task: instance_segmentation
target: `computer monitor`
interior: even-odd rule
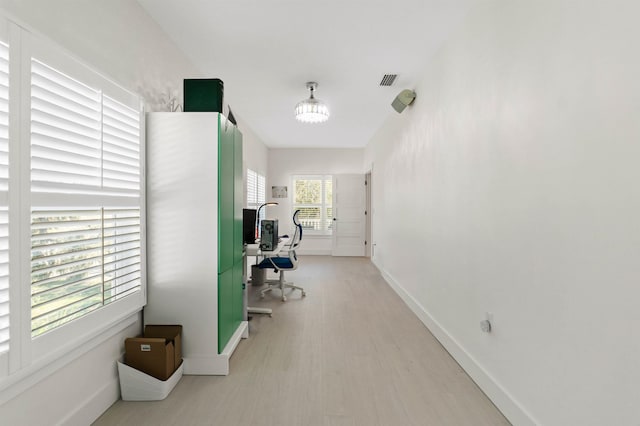
[[[256,231],[256,215],[257,213],[256,209],[243,209],[243,244],[254,244],[256,237],[255,233]]]

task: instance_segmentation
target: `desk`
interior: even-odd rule
[[[246,244],[245,249],[247,256],[266,257],[274,256],[278,254],[286,245],[288,241],[286,240],[281,240],[275,250],[268,251],[259,249],[259,244]]]
[[[284,240],[279,242],[278,246],[274,250],[268,251],[259,249],[259,244],[247,244],[245,247],[244,265],[243,265],[245,273],[247,268],[246,259],[249,256],[255,256],[256,260],[255,265],[259,264],[258,259],[260,257],[268,257],[277,255],[286,245],[288,241]],[[268,308],[247,307],[247,314],[266,314],[270,316],[272,315],[272,309]],[[248,288],[246,290],[248,293]]]

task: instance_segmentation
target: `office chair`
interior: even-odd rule
[[[275,256],[266,258],[260,262],[259,269],[272,269],[276,272],[279,272],[279,280],[264,280],[269,285],[261,291],[261,297],[264,297],[267,292],[271,291],[275,288],[279,288],[282,294],[282,302],[287,300],[286,296],[284,292],[285,288],[290,288],[300,290],[302,294],[302,297],[306,296],[305,290],[301,287],[294,285],[290,282],[285,281],[284,274],[285,271],[292,271],[298,268],[298,260],[296,250],[299,245],[302,238],[302,226],[298,218],[300,210],[296,210],[293,216],[293,222],[295,226],[295,231],[293,236],[284,247],[288,247],[287,256]]]

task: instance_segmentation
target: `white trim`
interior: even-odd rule
[[[45,37],[41,36],[37,33],[25,30],[28,38],[32,41],[31,45],[31,49],[28,53],[29,56],[43,63],[47,66],[54,68],[58,71],[69,76],[94,89],[98,89],[103,94],[133,109],[138,109],[139,101],[137,94],[119,85],[90,66],[83,60],[77,57],[56,43],[51,41]]]
[[[3,369],[0,378],[5,371],[9,375],[19,369],[21,360],[21,337],[20,326],[22,318],[20,309],[22,293],[21,279],[20,274],[21,270],[20,257],[14,254],[19,252],[22,239],[19,226],[22,219],[20,213],[20,187],[22,183],[20,162],[21,158],[21,148],[20,139],[22,110],[20,101],[21,81],[21,65],[19,52],[22,47],[20,27],[10,23],[9,28],[10,69],[9,76],[9,167],[9,238],[10,256],[9,260],[10,276],[9,294],[10,302],[10,337],[7,370]],[[12,133],[11,129],[18,129]]]
[[[31,60],[30,55],[32,43],[27,32],[20,30],[20,54],[18,58],[20,62],[20,92],[19,96],[20,108],[20,124],[17,129],[20,149],[18,184],[12,190],[16,190],[19,203],[17,206],[20,217],[19,221],[14,224],[13,230],[18,232],[19,243],[13,253],[18,255],[19,267],[18,278],[20,283],[31,282],[31,267],[30,263],[31,253],[31,218],[29,213],[31,208],[30,171],[31,145],[29,137],[31,130]],[[31,290],[30,285],[18,285],[21,290],[19,302],[20,317],[19,332],[20,356],[15,365],[11,367],[12,373],[19,373],[22,368],[26,368],[32,363],[31,317]]]
[[[299,256],[312,255],[331,256],[332,252],[332,250],[328,249],[323,250],[321,249],[305,249],[301,246],[302,247],[295,251]]]
[[[379,268],[381,274],[384,279],[443,346],[455,360],[490,399],[494,404],[512,424],[521,425],[537,425],[541,424],[488,372],[481,365],[454,337],[450,335],[444,327],[412,296],[388,273],[384,270]]]
[[[94,393],[78,404],[73,411],[69,412],[66,416],[54,424],[58,425],[87,425],[91,424],[96,420],[114,403],[120,399],[120,394],[119,379],[116,376],[104,384]]]
[[[184,374],[191,375],[229,375],[229,361],[241,339],[248,335],[248,322],[243,320],[229,340],[223,351],[219,354],[215,354],[210,356],[198,357],[184,357]]]
[[[140,212],[140,244],[141,266],[141,288],[143,300],[143,305],[147,304],[147,243],[146,218],[147,214],[146,195],[146,115],[144,106],[144,102],[141,97],[139,100],[140,122],[140,185],[141,185],[139,202]]]
[[[134,313],[142,310],[144,297],[141,291],[137,291],[113,303],[108,304],[87,314],[32,339],[32,360],[36,363],[61,356],[66,352],[70,352],[76,347],[82,346],[86,340],[115,324]]]
[[[138,310],[112,325],[100,330],[95,330],[93,337],[86,338],[82,345],[78,345],[72,350],[65,353],[58,353],[57,356],[43,358],[27,367],[0,381],[0,405],[1,405],[12,399],[60,369],[96,347],[140,320],[140,311]]]

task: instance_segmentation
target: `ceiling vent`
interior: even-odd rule
[[[398,75],[396,74],[385,74],[380,83],[380,86],[391,86],[394,82],[396,79]]]

